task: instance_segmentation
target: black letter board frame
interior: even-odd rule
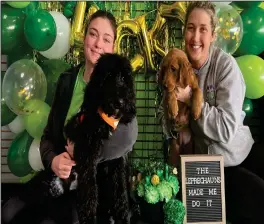
[[[186,209],[186,214],[184,220],[184,224],[226,224],[225,198],[224,171],[224,163],[222,155],[181,155],[181,159],[182,193],[182,197],[183,203]],[[198,189],[197,184],[193,184],[193,187],[187,187],[190,185],[186,185],[186,175],[191,177],[190,173],[197,172],[196,168],[204,168],[209,166],[209,172],[215,176],[219,175],[221,179],[220,183],[212,184],[201,184],[200,188],[207,190],[208,186],[211,186],[211,191],[213,187],[214,188],[218,188],[218,192],[216,200],[218,203],[216,210],[218,211],[214,211],[213,205],[209,208],[203,204],[210,202],[209,198],[214,199],[214,196],[205,195],[201,196],[190,196],[190,197],[186,194],[188,189],[186,188]],[[200,174],[196,173],[196,177],[202,176],[205,177],[209,177],[212,175]],[[203,199],[207,201],[202,203],[191,199]],[[191,209],[193,205],[196,209]],[[190,207],[190,199],[192,202]],[[204,219],[202,215],[204,211]],[[221,194],[219,196],[219,189]],[[188,202],[188,207],[186,206]]]

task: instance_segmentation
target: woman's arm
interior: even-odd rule
[[[56,109],[60,96],[59,97],[60,88],[62,80],[61,75],[59,79],[60,80],[58,80],[54,97],[50,112],[49,114],[48,121],[43,133],[40,144],[40,152],[42,161],[45,168],[45,169],[50,168],[51,168],[51,165],[52,161],[57,154],[55,151],[54,146],[53,125],[54,113],[56,110]]]
[[[170,130],[169,129],[167,125],[167,123],[165,119],[164,112],[164,106],[163,99],[162,99],[157,112],[157,116],[160,123],[162,127],[163,132],[167,139],[170,138],[171,138]]]
[[[119,123],[117,128],[113,133],[113,135],[109,137],[109,139],[104,141],[104,144],[101,151],[101,155],[99,157],[101,162],[114,159],[119,158],[125,155],[133,149],[133,145],[134,145],[137,139],[138,133],[138,127],[137,118],[135,117],[130,123],[126,124]]]
[[[242,108],[243,102],[245,95],[245,84],[240,70],[234,58],[230,56],[227,59],[225,56],[222,69],[219,71],[219,76],[218,83],[216,87],[215,97],[215,106],[210,106],[208,102],[205,102],[202,109],[202,113],[200,119],[197,120],[197,123],[204,135],[213,140],[219,142],[226,143],[231,142],[235,135],[239,125],[241,122]]]

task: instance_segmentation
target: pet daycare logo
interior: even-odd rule
[[[216,89],[214,85],[208,85],[207,88],[206,100],[208,101],[212,101],[215,100],[215,93]]]

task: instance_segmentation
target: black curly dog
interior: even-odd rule
[[[70,119],[66,126],[64,131],[67,138],[75,144],[74,149],[74,159],[76,163],[75,170],[78,175],[77,180],[77,211],[80,224],[84,224],[96,223],[97,210],[101,203],[108,203],[109,208],[105,211],[111,213],[115,220],[120,220],[124,223],[129,223],[129,218],[128,185],[127,181],[128,177],[128,165],[123,156],[110,164],[107,168],[107,176],[101,178],[97,172],[97,168],[104,139],[108,139],[113,131],[112,127],[105,122],[98,113],[98,107],[106,114],[120,120],[119,123],[128,124],[136,115],[135,98],[134,83],[132,73],[132,69],[129,60],[116,54],[105,54],[100,57],[97,63],[92,74],[91,79],[85,90],[84,99],[80,111]],[[103,198],[99,200],[98,187],[99,184],[104,184],[104,188],[108,193],[108,198]],[[68,183],[68,187],[72,186],[73,182]],[[64,186],[60,185],[61,189]],[[104,178],[108,180],[102,180]]]

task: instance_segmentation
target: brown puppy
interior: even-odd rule
[[[169,156],[168,160],[169,164],[175,166],[179,166],[179,154],[189,154],[193,152],[191,141],[191,134],[190,130],[188,126],[189,122],[189,118],[190,112],[195,120],[199,118],[201,114],[201,110],[203,99],[202,92],[198,85],[198,81],[196,75],[195,75],[186,55],[183,51],[173,47],[163,59],[160,68],[158,80],[159,84],[162,85],[163,93],[163,98],[164,116],[169,130],[173,138],[171,139],[169,149]],[[185,88],[189,85],[192,90],[191,103],[190,108],[188,105],[177,100],[178,87]]]

